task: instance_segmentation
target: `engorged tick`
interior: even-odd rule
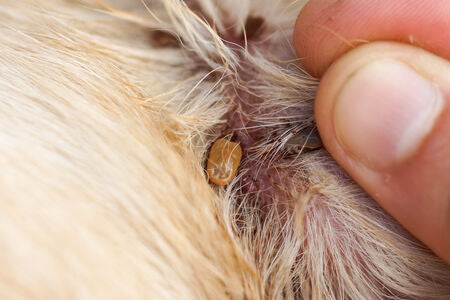
[[[230,141],[224,138],[221,138],[216,141],[211,148],[208,159],[207,166],[207,172],[209,176],[210,181],[215,184],[220,186],[224,186],[230,183],[235,176],[241,160],[242,156],[242,150],[240,145],[236,143]]]

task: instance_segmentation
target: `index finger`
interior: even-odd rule
[[[375,41],[395,41],[413,44],[447,59],[450,59],[450,0],[398,0],[394,1],[378,0],[311,0],[300,13],[295,26],[294,39],[296,50],[307,71],[319,78],[331,64],[335,60],[348,51],[364,43]]]

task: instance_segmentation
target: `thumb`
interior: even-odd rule
[[[355,49],[340,58],[327,70],[322,79],[317,93],[315,110],[317,125],[326,148],[357,182],[396,219],[407,229],[450,264],[450,62],[416,47],[390,42],[378,42],[365,45]]]

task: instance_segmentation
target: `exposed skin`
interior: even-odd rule
[[[450,73],[450,1],[402,0],[394,1],[374,0],[366,1],[354,0],[342,1],[316,0],[309,2],[299,16],[295,30],[296,49],[307,70],[321,79],[316,99],[315,115],[319,131],[326,147],[342,167],[382,206],[408,230],[448,263],[450,262]],[[401,63],[412,70],[425,81],[437,87],[441,100],[436,120],[412,152],[401,159],[393,159],[389,147],[383,144],[392,134],[389,128],[373,130],[379,135],[367,136],[367,141],[359,140],[361,144],[372,143],[380,155],[375,160],[376,164],[368,164],[355,155],[358,141],[352,141],[352,132],[339,132],[349,120],[357,122],[370,117],[373,111],[357,110],[358,116],[353,115],[351,110],[336,109],[336,103],[344,89],[357,72],[369,64],[382,61],[392,61]],[[414,96],[414,87],[400,80],[387,83],[376,96],[368,95],[380,103],[387,99]],[[367,78],[359,80],[360,86],[352,90],[360,99],[366,97],[365,89],[378,85]],[[369,43],[353,50],[353,46],[360,45],[362,40]],[[350,141],[351,147],[344,146],[345,141]],[[404,101],[406,111],[408,102]],[[371,106],[378,110],[377,104]],[[415,46],[407,45],[411,41]]]

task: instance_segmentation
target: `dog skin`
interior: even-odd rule
[[[0,2],[0,162],[3,171],[0,180],[0,299],[385,299],[448,299],[450,295],[450,267],[414,238],[381,208],[341,170],[324,148],[303,147],[314,132],[313,103],[317,81],[303,70],[292,46],[292,27],[305,1],[208,0],[188,1],[165,0],[148,2],[134,1],[23,0]],[[211,183],[205,170],[211,145],[223,137],[242,146],[242,159],[235,178],[224,187]],[[288,148],[293,140],[306,142],[300,147]]]

